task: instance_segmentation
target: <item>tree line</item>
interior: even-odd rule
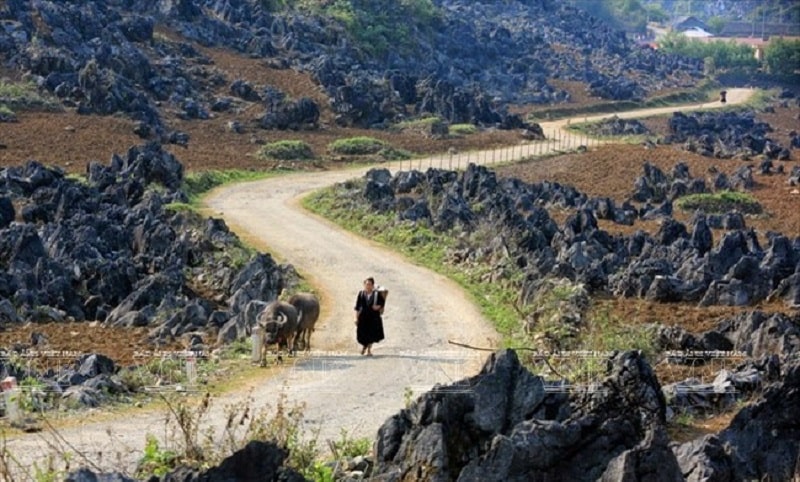
[[[658,41],[659,49],[666,52],[704,60],[708,74],[713,74],[720,71],[738,71],[750,73],[760,70],[777,75],[790,75],[800,71],[800,40],[792,40],[780,38],[772,39],[764,49],[762,61],[756,59],[753,47],[730,40],[704,41],[689,38],[679,33],[671,32]]]

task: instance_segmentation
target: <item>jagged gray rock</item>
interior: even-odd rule
[[[624,480],[639,480],[660,472],[657,480],[680,480],[680,471],[674,455],[670,452],[663,426],[665,419],[665,401],[651,368],[634,352],[621,353],[610,359],[606,379],[586,392],[569,396],[546,392],[544,381],[522,368],[514,351],[502,351],[490,356],[479,375],[449,386],[438,386],[418,399],[412,406],[387,420],[378,432],[375,470],[371,476],[385,480],[483,480],[487,481],[558,480],[614,480],[624,473]]]

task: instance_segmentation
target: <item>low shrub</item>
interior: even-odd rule
[[[412,153],[404,149],[394,148],[389,146],[382,149],[377,154],[383,159],[387,161],[392,161],[407,160],[413,157]]]
[[[449,136],[449,124],[439,117],[433,116],[399,122],[391,127],[391,130],[398,132],[410,131],[420,133],[429,137],[438,138]]]
[[[29,82],[11,82],[4,80],[0,80],[0,105],[3,105],[9,112],[30,109],[61,110],[59,102],[49,96],[43,96],[38,90],[36,84]]]
[[[294,160],[305,160],[314,158],[312,149],[306,142],[298,140],[283,140],[271,143],[262,146],[257,155],[261,159]]]
[[[328,148],[330,152],[338,154],[349,155],[364,155],[375,154],[386,148],[387,144],[383,141],[370,137],[362,136],[343,139],[339,139],[329,144]]]
[[[474,134],[478,132],[478,128],[472,124],[454,124],[449,126],[449,134],[453,136],[465,136]]]
[[[730,191],[721,191],[721,192],[710,194],[696,194],[688,195],[680,198],[675,202],[678,208],[689,211],[701,210],[707,213],[724,213],[735,210],[748,214],[760,214],[762,211],[761,205],[750,195],[745,193]]]
[[[17,120],[15,112],[8,107],[4,104],[0,103],[0,122],[14,122]]]

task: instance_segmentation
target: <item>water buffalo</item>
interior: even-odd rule
[[[298,311],[294,306],[288,303],[276,300],[267,305],[259,315],[257,321],[263,332],[263,336],[261,350],[261,365],[266,366],[266,352],[269,345],[277,344],[285,340],[289,353],[294,353],[294,341],[298,332]]]
[[[314,295],[310,293],[298,293],[291,296],[288,302],[297,309],[298,317],[297,339],[301,341],[304,351],[310,351],[310,339],[313,332],[320,313],[320,304],[318,298]]]

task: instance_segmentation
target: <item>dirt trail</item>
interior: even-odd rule
[[[456,284],[443,277],[415,265],[372,242],[340,230],[336,226],[303,210],[297,203],[302,196],[324,186],[363,176],[368,167],[351,170],[289,175],[265,180],[228,186],[215,191],[205,200],[212,216],[223,217],[232,228],[284,262],[292,263],[321,293],[323,313],[312,343],[316,351],[289,369],[265,370],[264,380],[229,393],[214,405],[210,419],[215,427],[223,422],[223,406],[245,399],[250,388],[257,406],[274,405],[283,391],[290,401],[303,402],[308,430],[319,430],[320,442],[339,439],[342,428],[355,437],[374,436],[379,425],[403,407],[408,389],[418,394],[438,383],[446,383],[475,374],[486,354],[454,348],[447,339],[483,346],[496,346],[498,335]],[[163,412],[144,411],[101,422],[92,421],[58,432],[75,451],[86,454],[99,468],[133,471],[148,433],[163,437]],[[361,357],[355,338],[352,307],[362,280],[369,275],[391,290],[385,317],[386,340],[375,347],[373,357]],[[559,141],[542,141],[537,152],[530,145],[475,153],[455,153],[419,161],[382,164],[391,170],[433,166],[465,166],[467,162],[490,163],[561,150],[574,143],[569,134],[560,134]],[[7,447],[26,466],[52,452],[47,442],[50,436],[24,435],[8,440]],[[745,101],[753,92],[745,89],[728,90],[728,105]],[[621,117],[647,116],[676,111],[678,107],[615,114]],[[680,111],[721,106],[718,102],[680,107]],[[563,126],[566,120],[543,124],[546,133]],[[86,462],[79,457],[73,457],[73,465]]]

